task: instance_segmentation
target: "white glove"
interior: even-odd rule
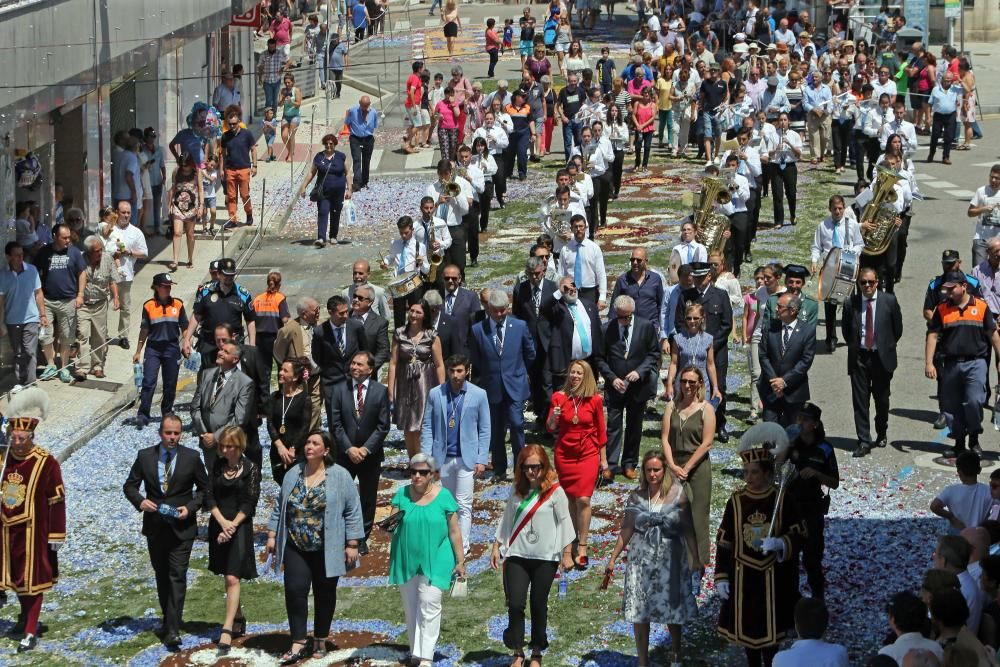
[[[778,562],[783,562],[785,558],[785,543],[781,538],[769,537],[763,540],[761,551],[765,553],[775,553]]]
[[[716,583],[715,587],[717,596],[722,600],[728,600],[730,596],[730,585],[727,580],[723,580]]]
[[[62,542],[49,542],[49,548],[56,552],[62,547],[64,543]]]

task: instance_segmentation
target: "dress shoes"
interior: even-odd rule
[[[359,555],[367,555],[369,552],[369,548],[367,543],[367,539],[362,539],[359,545],[358,550]]]
[[[865,443],[859,442],[857,446],[854,450],[852,454],[852,458],[862,458],[870,453],[872,448],[870,443]]]
[[[834,353],[837,347],[837,342],[838,342],[836,338],[829,338],[825,340],[826,345],[827,353]]]
[[[29,633],[24,636],[19,643],[16,652],[21,653],[33,650],[37,647],[38,640],[35,635]]]
[[[944,413],[940,413],[937,418],[933,424],[933,428],[937,430],[944,429],[947,424],[947,419]]]
[[[181,644],[181,640],[179,636],[175,634],[168,634],[163,637],[162,643],[170,650],[175,650],[179,648]]]
[[[716,440],[721,443],[728,443],[730,439],[729,433],[722,431],[716,434]]]
[[[882,448],[887,447],[887,436],[884,434],[877,436],[877,438],[874,446]]]
[[[624,470],[623,474],[626,478],[630,480],[634,480],[638,478],[638,474],[634,468],[629,467]]]
[[[602,476],[603,480],[607,482],[611,482],[615,479],[615,474],[612,470],[608,469],[608,470],[603,471]]]

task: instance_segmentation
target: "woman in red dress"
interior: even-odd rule
[[[599,474],[609,468],[605,448],[607,437],[602,398],[598,393],[594,375],[588,363],[578,360],[569,365],[564,386],[552,396],[549,414],[546,425],[548,430],[556,435],[554,458],[560,484],[568,497],[572,519],[577,533],[576,547],[573,559],[577,569],[585,569],[589,563],[587,552],[589,528],[591,519],[591,496],[596,486]]]

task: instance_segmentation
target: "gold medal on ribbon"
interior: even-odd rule
[[[574,415],[572,419],[572,422],[574,425],[579,423],[579,417],[576,415]]]
[[[456,426],[456,421],[454,417],[452,417],[451,419],[450,417],[448,424],[448,428],[455,428]]]
[[[283,424],[281,424],[279,428],[279,433],[283,435],[286,431],[285,425]]]

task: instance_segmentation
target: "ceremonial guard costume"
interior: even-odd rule
[[[771,481],[760,491],[751,490],[749,484],[733,493],[727,502],[718,532],[715,580],[717,589],[724,591],[717,629],[723,637],[745,648],[751,665],[761,665],[761,656],[768,665],[779,643],[793,626],[793,607],[799,599],[797,553],[805,538],[805,527],[793,502],[779,496],[779,488]],[[788,446],[788,438],[781,426],[771,423],[762,423],[750,429],[741,440],[739,449],[745,468],[755,463],[769,469],[773,468],[775,455]],[[769,531],[775,516],[773,531]]]
[[[58,578],[57,550],[66,539],[65,495],[59,463],[49,452],[33,444],[34,428],[47,416],[49,399],[43,389],[31,387],[14,396],[9,407],[8,431],[11,444],[4,457],[0,483],[2,543],[0,547],[0,589],[15,591],[22,608],[11,635],[23,635],[17,652],[31,650],[37,645],[38,621],[42,605],[42,594],[54,586]]]

